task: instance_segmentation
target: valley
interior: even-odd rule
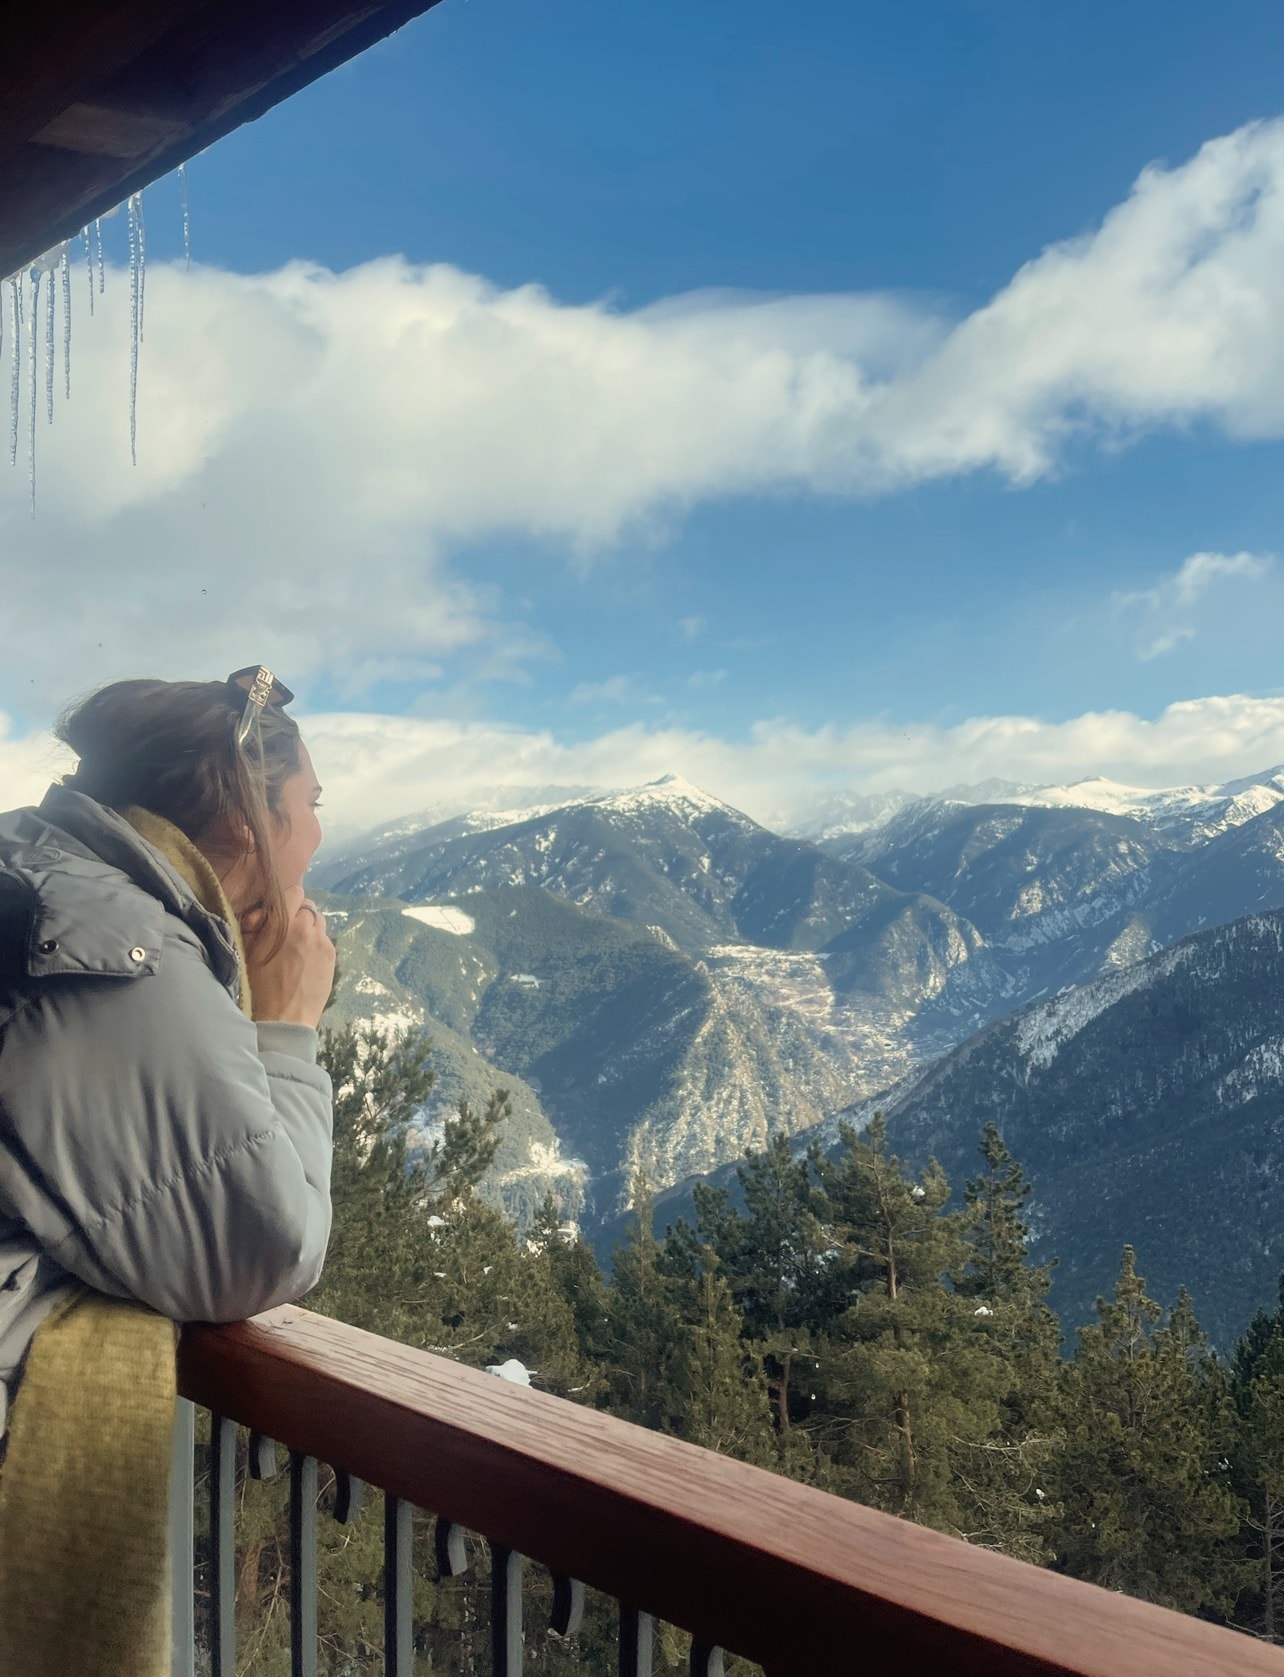
[[[629,791],[393,826],[328,859],[319,873],[341,954],[337,1018],[422,1025],[433,1037],[440,1083],[422,1124],[427,1137],[461,1095],[475,1102],[495,1085],[510,1088],[515,1112],[485,1192],[524,1225],[548,1192],[590,1234],[616,1228],[638,1171],[658,1190],[719,1170],[776,1135],[825,1137],[840,1113],[862,1120],[879,1105],[890,1114],[895,1142],[914,1158],[933,1150],[960,1183],[982,1122],[1010,1113],[1011,1144],[1036,1178],[1040,1250],[1075,1242],[1075,1284],[1058,1288],[1081,1310],[1104,1280],[1119,1227],[1103,1207],[1148,1204],[1136,1175],[1165,1184],[1150,1221],[1172,1201],[1182,1158],[1203,1159],[1210,1084],[1180,1055],[1163,1099],[1180,1106],[1183,1139],[1156,1152],[1154,1101],[1138,1081],[1097,1089],[1082,1071],[1066,1078],[1026,1057],[1023,1021],[1090,1013],[1083,1040],[1140,1032],[1111,1051],[1122,1066],[1158,1065],[1173,1032],[1118,1011],[1127,997],[1154,990],[1155,962],[1190,935],[1284,909],[1284,776],[1274,770],[1245,782],[1152,795],[1088,781],[1076,805],[1074,788],[984,788],[1009,803],[950,797],[897,801],[812,835],[776,834],[676,776]],[[1123,1186],[1107,1191],[1090,1143],[1063,1157],[1056,1148],[1098,1097],[1144,1138],[1111,1152]],[[1216,1039],[1219,1002],[1241,983],[1226,979],[1182,992],[1192,1040]],[[1239,1277],[1256,1294],[1277,1255],[1264,1222]],[[1255,951],[1246,987],[1278,984],[1269,937]],[[1156,1233],[1161,1281],[1181,1268],[1171,1236]],[[1220,1079],[1235,1075],[1238,1038],[1213,1052]],[[1265,1018],[1243,1055],[1269,1055]],[[1230,1295],[1213,1306],[1223,1324],[1235,1314]],[[1079,1205],[1092,1182],[1097,1212]]]

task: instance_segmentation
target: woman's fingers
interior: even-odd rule
[[[316,1027],[328,1001],[333,984],[336,951],[327,933],[325,915],[299,884],[283,891],[288,928],[283,944],[272,952],[269,959],[257,962],[249,955],[256,1019],[300,1023]]]

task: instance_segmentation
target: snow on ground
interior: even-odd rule
[[[1038,786],[994,780],[919,796],[901,791],[869,795],[844,792],[817,806],[808,820],[792,830],[800,836],[823,840],[881,830],[905,811],[921,805],[927,814],[947,806],[986,803],[1039,807],[1078,808],[1135,818],[1196,845],[1246,822],[1284,801],[1284,768],[1276,767],[1262,773],[1223,783],[1154,789],[1126,785],[1104,777],[1091,777],[1072,784]]]
[[[402,914],[430,927],[457,935],[468,935],[474,932],[476,923],[473,917],[453,906],[441,905],[406,906]]]
[[[1046,806],[1087,808],[1146,820],[1160,828],[1185,828],[1190,841],[1201,843],[1230,827],[1241,825],[1284,800],[1284,774],[1277,768],[1259,776],[1219,784],[1154,790],[1127,786],[1099,777],[1067,786],[1042,788],[1018,801]]]

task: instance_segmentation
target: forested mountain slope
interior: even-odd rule
[[[916,1162],[934,1155],[957,1184],[974,1168],[977,1134],[992,1119],[1036,1185],[1033,1217],[1038,1257],[1060,1257],[1053,1302],[1070,1321],[1089,1320],[1093,1296],[1109,1289],[1123,1244],[1131,1242],[1157,1294],[1171,1298],[1182,1285],[1196,1294],[1206,1326],[1224,1346],[1244,1327],[1254,1308],[1271,1302],[1284,1258],[1284,912],[1273,911],[1200,933],[1141,963],[994,1024],[880,1100],[894,1148]],[[872,1107],[846,1114],[860,1124]]]

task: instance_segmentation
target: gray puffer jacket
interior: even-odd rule
[[[206,911],[167,861],[114,812],[79,793],[55,785],[40,806],[0,815],[0,1426],[34,1329],[76,1282],[144,1303],[175,1320],[238,1320],[305,1293],[319,1277],[329,1234],[332,1107],[329,1077],[316,1063],[318,1033],[303,1025],[252,1022],[239,1010],[236,956],[226,923]]]

